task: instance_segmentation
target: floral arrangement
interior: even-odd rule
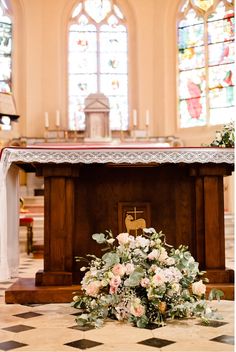
[[[222,131],[216,131],[215,139],[214,139],[210,145],[210,146],[217,147],[223,147],[227,148],[228,146],[230,148],[234,147],[235,141],[235,126],[233,121],[232,121],[229,123],[224,125]]]
[[[207,279],[199,278],[205,273],[199,271],[198,264],[186,247],[182,245],[176,249],[166,243],[164,234],[151,229],[143,229],[143,234],[135,237],[126,233],[120,233],[115,239],[111,232],[95,234],[91,237],[98,243],[104,245],[105,254],[100,258],[93,255],[87,255],[88,266],[80,269],[86,272],[81,282],[81,292],[77,293],[73,298],[72,306],[79,309],[79,313],[76,319],[78,325],[92,325],[96,327],[101,326],[107,317],[129,322],[140,328],[147,328],[150,324],[165,325],[165,321],[169,318],[201,317],[205,323],[216,313],[208,305],[205,299],[206,287],[204,283]],[[214,290],[209,294],[209,299],[220,298],[222,291]],[[83,260],[86,258],[76,257],[76,260]]]

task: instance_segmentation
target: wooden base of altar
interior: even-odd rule
[[[5,302],[9,304],[21,304],[30,303],[35,304],[58,303],[70,303],[75,293],[80,291],[80,285],[58,286],[35,286],[35,278],[21,278],[14,283],[10,288],[5,291]],[[234,300],[234,283],[216,283],[214,284],[207,284],[207,297],[209,292],[212,288],[221,289],[224,293],[222,299],[227,300]]]
[[[5,302],[12,304],[35,304],[58,303],[63,303],[72,302],[73,297],[76,292],[80,291],[80,285],[56,286],[35,286],[35,278],[20,278],[12,285],[5,291]]]

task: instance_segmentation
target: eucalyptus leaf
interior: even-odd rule
[[[96,233],[92,235],[92,237],[97,243],[101,244],[106,242],[106,239],[104,234],[102,233]]]
[[[116,264],[118,264],[120,260],[118,255],[117,253],[109,252],[111,253],[106,253],[102,256],[102,260],[106,263],[105,266],[106,270],[107,269],[115,265]]]
[[[139,285],[141,280],[143,277],[145,272],[144,272],[143,268],[139,267],[137,267],[133,272],[128,279],[125,280],[124,285],[132,287],[137,286]]]

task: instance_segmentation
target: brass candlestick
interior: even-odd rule
[[[133,133],[134,141],[136,141],[137,137],[137,132],[136,134],[137,130],[137,125],[133,125]]]
[[[146,138],[149,139],[149,125],[148,124],[144,125],[146,126]]]
[[[120,130],[120,141],[123,142],[124,140],[124,132],[121,128]]]
[[[45,127],[44,136],[45,141],[47,144],[48,140],[48,137],[49,127]]]
[[[74,142],[77,142],[77,132],[75,128],[74,133]]]
[[[57,141],[60,141],[60,127],[58,126],[56,126],[56,137]]]

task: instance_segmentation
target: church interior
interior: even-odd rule
[[[234,126],[235,112],[235,65],[234,0],[0,0],[0,200],[1,204],[0,225],[0,351],[23,351],[36,352],[85,350],[98,351],[183,351],[234,351],[234,199],[234,133],[226,126]],[[173,246],[187,245],[203,271],[208,275],[207,294],[211,288],[222,290],[221,300],[213,299],[210,304],[220,315],[204,325],[198,317],[171,320],[161,327],[151,324],[144,328],[137,328],[128,323],[107,319],[103,327],[80,326],[75,322],[79,311],[72,306],[74,292],[80,289],[81,267],[74,259],[75,255],[101,254],[89,238],[92,234],[110,229],[117,234],[125,232],[138,237],[144,228],[154,228],[167,234],[167,243]]]

